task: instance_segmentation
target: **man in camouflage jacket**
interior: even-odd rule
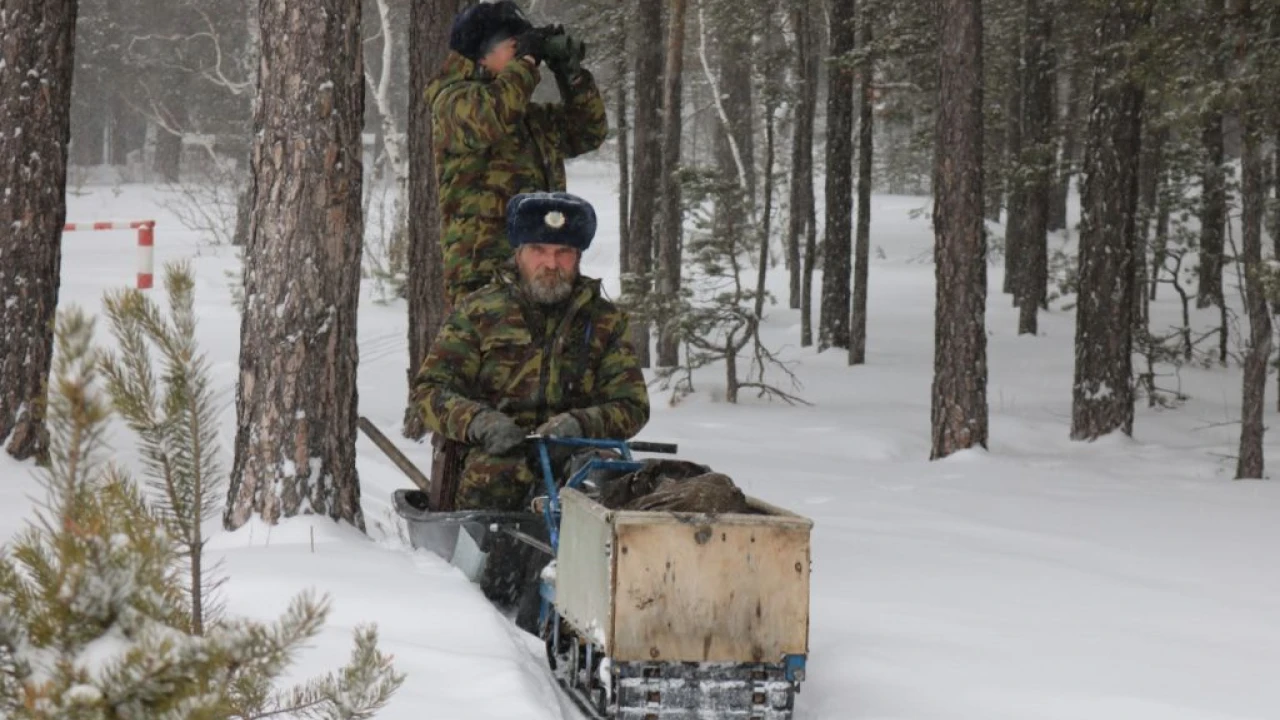
[[[501,271],[487,287],[466,297],[447,318],[418,374],[416,392],[428,428],[446,438],[468,444],[455,502],[457,509],[522,509],[538,479],[522,441],[529,432],[574,437],[629,439],[640,431],[650,418],[646,383],[629,342],[627,316],[601,295],[600,281],[579,275],[580,253],[588,247],[597,227],[594,211],[585,200],[565,193],[519,194],[510,201],[506,234],[514,251],[515,272]]]
[[[537,191],[563,191],[566,187],[565,160],[599,148],[608,134],[605,105],[591,73],[576,63],[546,56],[559,88],[563,104],[533,103],[531,97],[539,81],[538,66],[546,55],[548,37],[564,29],[533,28],[511,0],[476,5],[456,17],[451,33],[450,52],[440,73],[430,82],[424,95],[432,117],[432,147],[439,190],[446,296],[451,307],[467,294],[484,286],[512,254],[504,232],[506,202],[516,194]]]

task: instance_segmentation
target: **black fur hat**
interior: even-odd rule
[[[590,246],[597,228],[596,214],[592,206],[583,198],[564,192],[517,193],[507,204],[507,235],[513,249],[527,243],[566,245],[584,251]]]
[[[483,57],[495,43],[519,35],[533,27],[515,2],[511,0],[501,0],[497,2],[480,2],[455,16],[450,35],[450,48],[475,62]]]

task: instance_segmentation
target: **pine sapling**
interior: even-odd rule
[[[203,537],[190,531],[209,501],[201,496],[222,479],[213,459],[212,415],[206,370],[195,349],[190,273],[170,268],[167,281],[174,309],[170,328],[148,303],[121,297],[115,305],[123,354],[106,362],[92,344],[93,323],[75,308],[61,314],[56,330],[56,352],[49,396],[50,462],[42,473],[47,496],[31,526],[0,552],[0,716],[14,720],[255,720],[271,717],[345,719],[368,718],[385,705],[404,679],[377,646],[374,628],[358,627],[351,662],[340,670],[295,687],[277,687],[295,656],[322,628],[328,612],[328,601],[300,592],[282,617],[271,623],[206,615],[200,628],[193,624],[191,587],[209,588],[200,558]],[[100,372],[115,389],[129,388],[126,418],[142,438],[144,461],[162,498],[152,507],[126,472],[109,463],[103,437],[111,408],[97,388]],[[135,354],[145,336],[158,345],[166,358],[161,396],[148,363]],[[204,490],[193,489],[197,475]]]

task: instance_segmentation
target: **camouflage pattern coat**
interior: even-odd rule
[[[457,52],[450,53],[440,74],[430,82],[424,94],[432,117],[432,146],[438,184],[447,300],[454,306],[465,295],[484,286],[512,254],[505,232],[506,202],[520,192],[566,190],[565,160],[599,148],[607,136],[608,126],[604,102],[592,75],[584,69],[570,80],[557,77],[563,104],[544,104],[529,101],[539,81],[538,70],[522,60],[512,60],[497,76]]]
[[[430,430],[452,440],[467,442],[470,423],[481,412],[492,409],[504,412],[529,432],[557,413],[570,412],[581,423],[585,437],[628,439],[640,431],[649,419],[649,400],[646,385],[629,340],[627,315],[601,296],[599,280],[580,278],[568,300],[554,307],[541,306],[525,300],[512,274],[504,269],[490,286],[468,296],[446,320],[418,374],[415,395]],[[491,457],[478,447],[469,447],[456,500],[458,508],[519,509],[536,477],[522,447],[509,456]]]

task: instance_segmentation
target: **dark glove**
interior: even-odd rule
[[[536,432],[542,435],[554,437],[581,437],[583,432],[581,424],[576,417],[567,412],[553,416],[537,428]]]
[[[586,54],[586,44],[562,31],[547,37],[544,46],[545,59],[548,66],[556,75],[571,78],[581,70],[581,63]]]
[[[547,42],[550,35],[550,28],[542,27],[529,29],[517,37],[515,57],[519,58],[527,56],[532,57],[536,64],[542,62],[546,57]]]
[[[496,411],[485,411],[474,418],[468,428],[468,437],[472,443],[481,445],[486,453],[493,455],[504,455],[521,444],[526,436],[526,432],[507,415]]]

